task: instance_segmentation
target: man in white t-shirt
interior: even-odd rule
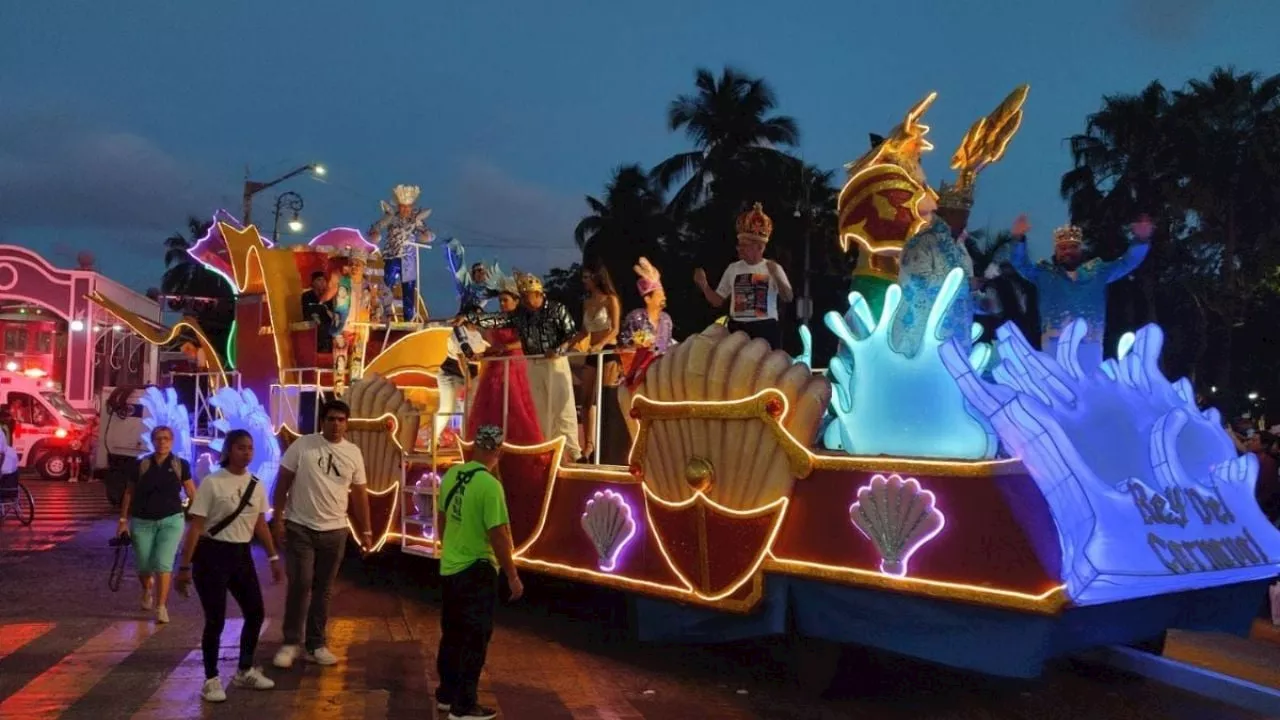
[[[290,668],[300,652],[300,645],[305,647],[304,660],[322,665],[336,665],[337,659],[327,647],[325,636],[329,599],[346,548],[349,504],[361,537],[361,549],[368,550],[373,544],[363,455],[358,447],[345,439],[350,410],[346,404],[337,400],[326,403],[321,410],[322,432],[300,437],[284,452],[272,499],[275,514],[271,525],[277,545],[284,548],[288,581],[282,646],[273,659],[275,667]]]
[[[761,203],[756,202],[752,209],[742,214],[737,221],[737,247],[739,259],[727,267],[717,287],[713,289],[708,283],[705,271],[701,267],[695,270],[694,281],[710,305],[719,308],[728,303],[729,330],[745,332],[749,337],[765,339],[773,348],[780,348],[782,344],[777,301],[791,302],[793,298],[793,290],[782,267],[773,261],[763,259],[764,251],[772,232],[772,221],[763,211]]]

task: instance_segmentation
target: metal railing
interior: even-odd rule
[[[218,417],[218,411],[210,402],[215,394],[222,388],[223,373],[209,371],[189,372],[178,371],[166,374],[167,386],[175,389],[182,388],[178,381],[184,379],[191,379],[192,393],[190,410],[191,438],[197,440],[208,440],[215,437],[215,428],[214,423]],[[228,386],[238,391],[242,390],[241,377],[239,371],[229,371],[225,373]]]
[[[593,388],[585,389],[594,395],[595,418],[594,427],[586,427],[585,431],[592,441],[591,462],[598,464],[601,450],[605,367],[608,356],[619,356],[623,353],[635,352],[635,348],[618,348],[599,352],[573,352],[558,354],[552,358],[541,355],[498,355],[477,357],[473,362],[483,365],[487,363],[502,363],[503,381],[502,430],[506,436],[509,422],[511,399],[511,364],[514,360],[529,363],[553,362],[563,359],[582,357],[595,364],[595,380]],[[461,411],[438,408],[435,417],[461,418],[462,428],[466,427],[474,401],[472,386],[478,383],[482,375],[472,378],[466,373],[459,399]],[[439,434],[433,422],[432,452],[433,457]],[[544,407],[548,413],[556,412],[550,407],[550,397]]]

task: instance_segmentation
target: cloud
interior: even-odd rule
[[[1190,40],[1197,34],[1199,27],[1211,13],[1217,0],[1130,0],[1130,11],[1133,16],[1139,32],[1159,41],[1172,43]]]
[[[100,231],[164,231],[171,230],[175,220],[194,209],[210,207],[216,196],[196,172],[146,138],[136,134],[95,127],[66,112],[27,109],[0,113],[0,225],[11,228],[92,229]]]
[[[519,179],[487,161],[470,160],[463,163],[455,186],[453,202],[441,212],[437,224],[443,232],[456,234],[467,247],[476,247],[475,254],[484,258],[494,254],[505,267],[517,266],[532,272],[543,272],[552,266],[565,266],[581,258],[573,240],[573,230],[583,215],[585,206],[580,198],[559,194],[537,184]]]

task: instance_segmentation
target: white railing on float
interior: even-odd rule
[[[558,354],[552,359],[542,355],[507,355],[479,356],[467,364],[503,363],[503,397],[502,428],[505,436],[509,425],[510,403],[510,369],[512,361],[523,361],[527,363],[548,362],[560,359],[587,358],[589,363],[593,358],[596,366],[594,387],[590,389],[594,396],[595,418],[594,427],[584,428],[592,441],[592,454],[590,458],[592,463],[599,464],[603,419],[604,372],[607,356],[620,354],[624,352],[634,352],[635,348],[620,348],[597,352],[573,352]],[[479,381],[479,375],[472,379],[468,373],[464,380],[463,390],[460,396],[461,410],[448,413],[437,410],[436,417],[460,418],[461,427],[465,429],[469,416],[471,401],[472,385]],[[439,434],[434,432],[435,425],[433,421],[433,457]],[[576,462],[578,458],[572,458],[568,462]]]

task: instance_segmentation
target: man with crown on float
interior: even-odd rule
[[[774,348],[781,348],[782,342],[777,301],[792,302],[793,290],[783,269],[776,261],[764,259],[764,251],[773,231],[773,223],[763,210],[761,203],[756,202],[751,209],[741,214],[736,223],[738,260],[728,265],[716,287],[712,288],[708,283],[705,271],[701,267],[695,270],[694,281],[709,304],[718,309],[728,303],[728,327],[730,331],[742,331],[750,337],[764,339]]]
[[[457,323],[467,322],[486,330],[512,328],[516,330],[525,355],[529,357],[527,372],[529,387],[543,436],[548,439],[560,436],[565,438],[565,457],[576,458],[581,456],[576,408],[574,403],[573,378],[567,357],[568,343],[577,335],[577,328],[567,308],[560,303],[546,298],[541,278],[534,275],[515,272],[516,284],[520,297],[520,306],[512,313],[488,313],[473,311],[459,316]]]
[[[402,310],[401,319],[407,322],[414,321],[417,311],[417,245],[430,245],[435,235],[426,227],[426,220],[431,213],[431,209],[420,209],[414,206],[421,192],[418,186],[398,185],[392,190],[398,206],[394,208],[384,201],[380,201],[383,215],[370,229],[369,238],[374,244],[379,245],[384,262],[384,281],[388,289],[399,287],[401,292]]]
[[[1030,227],[1027,217],[1021,216],[1013,223],[1012,234],[1018,240],[1012,251],[1010,262],[1017,272],[1037,288],[1042,329],[1041,350],[1055,358],[1060,334],[1073,319],[1082,318],[1087,322],[1087,334],[1081,342],[1078,355],[1081,368],[1088,373],[1102,364],[1106,316],[1106,286],[1129,275],[1144,261],[1149,249],[1149,242],[1154,226],[1145,214],[1129,227],[1130,247],[1120,259],[1107,261],[1097,258],[1084,262],[1084,243],[1081,229],[1071,224],[1054,230],[1054,253],[1052,259],[1032,264],[1028,257],[1025,239]]]

